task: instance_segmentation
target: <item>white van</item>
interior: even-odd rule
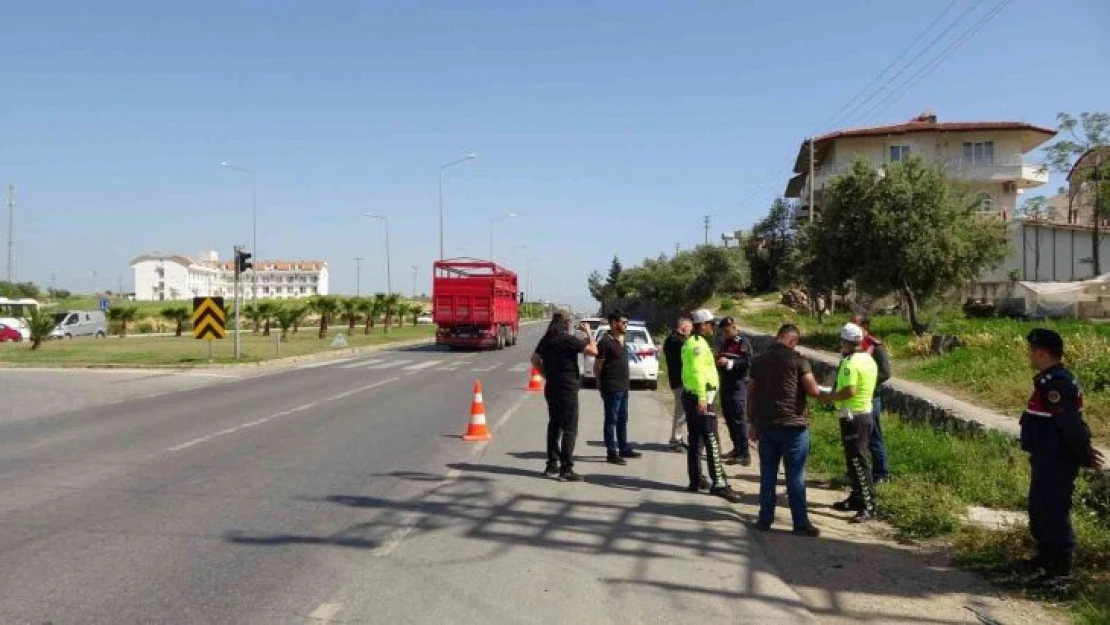
[[[56,326],[49,337],[57,339],[70,339],[80,337],[106,338],[107,328],[105,314],[101,311],[68,311],[63,313],[58,313],[54,315]]]

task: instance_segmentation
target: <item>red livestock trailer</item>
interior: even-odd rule
[[[487,348],[500,349],[516,344],[519,330],[518,306],[520,297],[517,274],[493,262],[470,259],[439,260],[433,264],[433,320],[437,327],[436,343],[452,348]]]

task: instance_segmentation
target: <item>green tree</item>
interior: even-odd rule
[[[119,324],[119,337],[126,337],[128,323],[133,322],[136,318],[138,314],[138,308],[134,306],[118,306],[120,307],[110,308],[108,312],[108,319]]]
[[[408,313],[412,318],[412,325],[415,326],[419,324],[418,320],[420,316],[424,315],[426,310],[423,304],[418,302],[410,304]]]
[[[1044,168],[1071,175],[1072,189],[1089,187],[1093,195],[1092,210],[1092,260],[1095,276],[1101,275],[1100,228],[1102,218],[1110,212],[1110,112],[1082,112],[1078,119],[1067,113],[1058,113],[1059,138],[1045,149]],[[1069,208],[1074,195],[1069,189]],[[1072,171],[1082,158],[1083,166]]]
[[[406,319],[410,313],[411,305],[406,301],[402,301],[398,303],[397,307],[398,327],[403,327]]]
[[[261,320],[263,325],[263,336],[266,337],[270,336],[271,326],[279,309],[278,305],[272,302],[262,302],[257,305],[257,314]]]
[[[385,293],[378,292],[373,296],[371,313],[375,321],[371,324],[371,328],[373,328],[378,319],[383,319],[386,313],[387,303],[387,297]]]
[[[277,308],[274,315],[281,331],[280,337],[280,341],[284,342],[288,340],[290,329],[295,327],[302,322],[307,312],[305,307],[297,305],[292,305],[288,307],[281,307]]]
[[[15,299],[20,298],[25,298],[40,299],[42,295],[41,291],[38,286],[30,282],[15,283],[6,281],[0,281],[0,297],[6,297]]]
[[[357,298],[345,298],[340,302],[342,318],[348,322],[348,335],[353,334],[355,326],[358,320],[361,300]]]
[[[25,320],[28,326],[30,332],[31,350],[38,349],[42,342],[48,339],[55,326],[53,315],[43,311],[41,307],[30,307],[30,314]]]
[[[169,307],[163,309],[161,312],[162,317],[175,324],[175,337],[181,337],[183,333],[184,324],[191,316],[189,310],[185,307]]]
[[[374,321],[374,302],[373,298],[361,298],[358,303],[358,312],[363,315],[365,325],[364,330],[364,334],[370,334]]]
[[[258,303],[247,303],[241,309],[241,315],[248,320],[252,327],[252,333],[257,333],[260,331],[263,319],[263,315]]]
[[[385,306],[385,322],[383,328],[385,333],[388,333],[389,329],[393,325],[394,317],[398,312],[398,308],[401,302],[401,295],[394,293],[386,295],[384,302]]]
[[[604,307],[609,302],[619,299],[625,295],[625,290],[622,284],[622,277],[624,273],[624,268],[618,257],[614,256],[611,262],[607,275],[603,277],[599,272],[593,272],[588,279],[588,285],[591,295]]]
[[[920,158],[914,157],[888,166],[882,176],[864,159],[856,160],[850,173],[832,180],[821,215],[809,231],[811,284],[835,289],[851,279],[861,292],[878,297],[895,291],[903,297],[913,332],[921,335],[926,329],[919,319],[920,304],[954,288],[966,285],[985,269],[1001,261],[1009,249],[1005,224],[979,214],[977,201],[951,187],[940,169],[926,165]]]
[[[319,338],[322,339],[326,337],[330,321],[338,312],[340,308],[339,304],[335,297],[327,296],[317,296],[311,300],[309,306],[319,317]]]
[[[744,243],[745,256],[750,267],[752,288],[757,292],[770,292],[780,288],[785,275],[784,269],[793,247],[795,236],[793,208],[783,199],[776,197],[767,215],[753,226],[751,234]]]

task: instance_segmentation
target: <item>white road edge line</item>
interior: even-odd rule
[[[345,392],[279,412],[263,418],[228,428],[212,434],[189,441],[167,449],[160,453],[169,453],[183,450],[218,437],[225,436],[246,428],[259,425],[274,419],[310,409],[322,403],[339,400],[398,380],[400,377],[392,377],[353,389]]]

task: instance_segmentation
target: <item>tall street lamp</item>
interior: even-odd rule
[[[361,262],[365,259],[361,257],[355,257],[354,260],[356,264],[356,298],[361,296]]]
[[[256,299],[258,294],[258,269],[260,261],[257,248],[257,192],[256,173],[252,170],[233,165],[226,161],[222,161],[219,166],[250,175],[252,195],[251,211],[252,215],[252,244],[251,251],[254,258],[254,262],[252,268],[252,299]]]
[[[419,268],[418,264],[412,266],[413,273],[413,277],[412,298],[415,299],[417,292],[417,279]]]
[[[506,215],[496,218],[490,220],[489,245],[489,258],[492,263],[494,254],[494,226],[499,222],[507,220],[516,217],[516,213],[509,213]]]
[[[385,244],[387,272],[387,286],[388,294],[393,294],[391,279],[391,260],[389,238],[389,222],[388,217],[370,212],[363,214],[368,218],[381,220],[384,222],[385,232]]]
[[[439,259],[444,260],[444,221],[443,198],[443,185],[444,171],[448,168],[475,159],[477,154],[471,153],[462,158],[440,166],[439,173]]]

